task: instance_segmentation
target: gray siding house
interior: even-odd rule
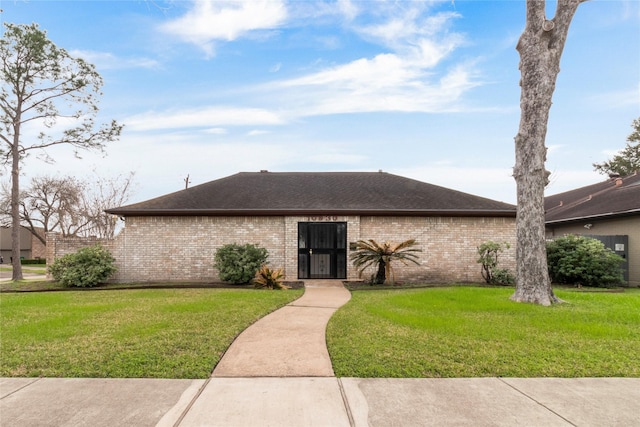
[[[640,174],[636,173],[625,177],[613,176],[607,180],[594,184],[551,196],[545,198],[546,222],[547,237],[551,238],[568,234],[590,236],[598,239],[625,259],[626,278],[629,286],[636,287],[640,286]]]

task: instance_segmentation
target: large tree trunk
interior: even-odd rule
[[[514,169],[514,176],[517,186],[517,208],[516,231],[517,238],[516,257],[516,289],[511,299],[520,302],[526,302],[548,305],[561,301],[554,295],[548,274],[545,235],[544,189],[548,183],[549,172],[545,169],[546,151],[545,141],[550,107],[557,77],[560,70],[560,60],[571,21],[579,4],[585,0],[558,0],[555,18],[546,20],[544,0],[526,0],[526,26],[516,48],[520,55],[521,87],[521,117],[518,134],[515,138],[516,150],[516,161]]]

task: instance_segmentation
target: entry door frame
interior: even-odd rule
[[[347,275],[347,222],[310,222],[298,222],[298,279],[346,279]]]

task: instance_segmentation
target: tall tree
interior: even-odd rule
[[[545,235],[544,190],[549,182],[548,178],[550,173],[545,167],[547,149],[545,143],[549,113],[557,78],[560,71],[560,61],[566,40],[570,24],[578,7],[584,0],[557,0],[555,16],[548,20],[545,12],[546,0],[526,0],[526,24],[516,48],[520,55],[521,89],[521,116],[518,133],[515,138],[515,157],[514,176],[517,187],[517,208],[516,231],[517,238],[516,257],[516,289],[511,299],[518,302],[526,302],[548,305],[561,301],[553,293],[547,267]]]
[[[624,149],[622,150],[611,159],[602,163],[593,163],[594,170],[602,174],[626,176],[640,171],[640,118],[633,120],[632,124],[633,132],[627,138],[627,143]]]
[[[40,29],[37,24],[28,25],[7,23],[0,44],[0,60],[2,64],[0,102],[1,113],[0,154],[11,170],[11,196],[13,280],[21,280],[23,276],[20,261],[20,245],[19,234],[20,226],[19,181],[21,161],[31,152],[62,144],[70,145],[78,149],[103,149],[106,143],[118,139],[122,128],[115,121],[96,127],[95,120],[98,110],[98,99],[103,82],[95,67],[81,59],[72,57],[66,50],[59,48],[47,38],[46,32]],[[27,140],[22,137],[25,129],[40,130],[39,137]],[[56,126],[59,118],[70,125],[62,131]]]

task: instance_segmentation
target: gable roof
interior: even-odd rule
[[[139,203],[107,210],[106,212],[122,216],[134,216],[167,215],[175,216],[196,215],[311,215],[315,214],[364,215],[445,215],[468,216],[515,216],[515,206],[383,172],[262,172],[243,172]]]
[[[548,197],[545,198],[546,224],[552,224],[590,219],[600,219],[633,215],[640,215],[640,176],[637,172],[626,177],[614,177],[605,181]]]

